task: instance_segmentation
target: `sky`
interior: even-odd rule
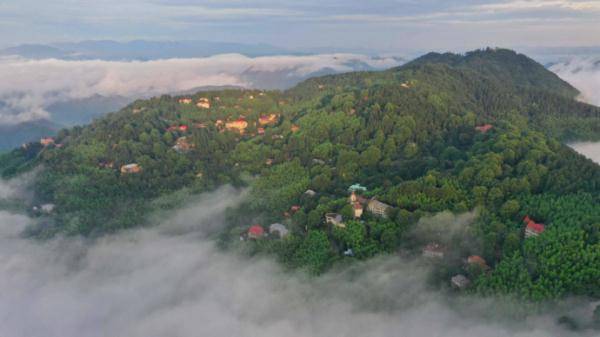
[[[0,47],[22,44],[105,39],[124,41],[136,39],[159,40],[201,40],[256,43],[266,43],[298,50],[316,47],[351,48],[357,50],[376,50],[380,52],[393,52],[436,49],[461,50],[487,46],[515,47],[526,46],[587,46],[600,44],[600,1],[537,0],[312,0],[55,0],[3,0],[0,4]]]

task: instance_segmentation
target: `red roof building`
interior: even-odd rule
[[[467,264],[470,265],[477,265],[484,269],[488,269],[489,267],[486,262],[485,259],[480,256],[476,255],[472,255],[467,258]]]
[[[258,225],[252,225],[248,230],[248,237],[252,239],[258,239],[263,237],[264,235],[264,230],[262,226]]]
[[[528,238],[533,236],[537,236],[545,231],[545,227],[544,224],[538,223],[537,223],[528,216],[525,216],[524,220],[523,220],[526,225],[525,232],[525,237]]]
[[[485,125],[478,126],[475,128],[478,132],[485,133],[486,133],[493,128],[493,125],[489,124],[483,124]]]
[[[297,205],[292,205],[294,206],[291,206],[290,210],[293,214],[294,213],[300,210],[301,206]]]

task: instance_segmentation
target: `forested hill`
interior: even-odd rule
[[[459,273],[471,280],[471,289],[488,294],[509,293],[531,299],[556,298],[570,294],[600,296],[600,269],[600,167],[562,144],[563,140],[600,138],[600,108],[574,101],[575,90],[538,64],[511,51],[490,49],[462,55],[428,55],[405,66],[382,72],[362,72],[313,78],[283,93],[254,90],[228,90],[175,97],[165,96],[136,102],[85,127],[64,130],[51,142],[26,146],[0,158],[0,171],[5,177],[39,166],[34,206],[55,205],[33,213],[40,221],[29,233],[44,237],[58,233],[95,235],[143,224],[148,211],[176,207],[190,196],[227,184],[251,187],[249,202],[230,212],[229,228],[221,238],[222,245],[251,253],[275,254],[286,266],[320,273],[335,264],[398,251],[419,254],[424,247],[435,247],[439,272],[436,279],[443,284]],[[426,235],[416,235],[421,220],[443,211],[477,215],[465,230],[447,234],[444,225]],[[285,239],[265,238],[262,231],[275,222]],[[538,232],[526,237],[523,218],[527,215]],[[470,255],[480,257],[474,265],[461,262]],[[348,203],[350,186],[356,191],[357,200]]]

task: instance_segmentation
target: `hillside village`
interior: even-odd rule
[[[596,126],[599,110],[574,100],[574,89],[555,77],[546,77],[537,64],[516,54],[502,55],[502,60],[516,58],[512,64],[497,63],[498,50],[472,52],[458,62],[454,56],[425,57],[403,67],[383,72],[352,73],[311,79],[285,92],[253,90],[226,90],[173,97],[168,95],[138,101],[85,127],[62,130],[56,137],[29,144],[3,158],[1,172],[4,176],[41,165],[34,205],[41,224],[30,232],[42,237],[59,234],[92,236],[141,225],[150,210],[177,207],[189,197],[227,184],[251,189],[247,202],[227,212],[227,228],[219,238],[220,246],[249,254],[271,254],[289,268],[302,268],[316,275],[337,264],[390,253],[418,257],[436,266],[438,285],[488,294],[514,292],[531,299],[555,298],[566,291],[587,294],[597,291],[587,286],[600,276],[589,264],[597,262],[600,174],[597,166],[554,139],[565,132],[584,134]],[[439,229],[424,237],[414,234],[422,220],[446,212],[453,214],[478,214],[460,234]],[[518,74],[532,78],[507,77],[514,65],[528,64],[532,70]],[[509,69],[495,73],[480,73],[481,62],[495,64],[485,69]],[[544,267],[560,259],[569,272]],[[580,245],[586,258],[564,253]],[[550,286],[543,282],[549,278],[558,280]],[[569,110],[568,123],[562,113]]]

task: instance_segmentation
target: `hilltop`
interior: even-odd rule
[[[220,239],[222,246],[252,254],[274,254],[289,268],[303,268],[318,274],[335,264],[400,251],[434,256],[439,267],[436,279],[441,285],[457,274],[472,282],[470,289],[487,294],[512,294],[537,301],[571,294],[599,296],[600,167],[562,144],[564,140],[600,138],[600,108],[575,101],[577,90],[527,57],[508,50],[487,49],[461,55],[429,54],[403,66],[380,72],[358,72],[312,78],[287,91],[225,90],[139,100],[84,127],[61,130],[52,143],[28,145],[0,158],[0,172],[7,177],[39,165],[43,168],[36,181],[36,205],[51,204],[56,207],[39,215],[39,225],[31,229],[30,235],[96,235],[144,224],[148,211],[176,207],[190,196],[227,184],[250,187],[250,200],[228,214],[230,226]],[[474,219],[461,225],[466,229],[447,236],[445,225],[425,235],[418,234],[422,220],[439,213],[472,214]],[[268,225],[277,223],[275,235],[265,236]]]

